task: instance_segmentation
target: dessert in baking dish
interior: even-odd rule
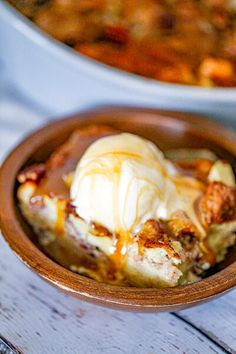
[[[234,172],[228,162],[220,160],[210,151],[199,150],[178,150],[169,152],[169,159],[150,141],[129,133],[121,133],[109,127],[91,126],[74,132],[69,139],[52,154],[46,162],[29,166],[18,174],[19,185],[17,195],[22,213],[37,235],[40,243],[46,252],[59,263],[78,273],[102,282],[113,284],[146,287],[171,287],[199,280],[205,271],[224,258],[228,248],[234,244],[236,228],[236,193]]]
[[[183,1],[151,0],[46,0],[8,0],[16,7],[50,35],[70,46],[80,53],[104,63],[123,70],[155,79],[174,83],[205,86],[236,86],[236,5],[235,0],[187,0]]]

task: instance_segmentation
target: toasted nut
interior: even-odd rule
[[[93,223],[92,226],[92,233],[97,236],[103,236],[112,237],[112,235],[108,229],[97,223]]]
[[[27,168],[21,172],[19,174],[17,177],[19,183],[23,184],[24,183],[30,181],[37,183],[45,176],[46,170],[45,165],[43,164],[35,164]]]

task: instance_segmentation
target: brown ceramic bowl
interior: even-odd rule
[[[16,178],[17,174],[25,165],[45,160],[57,146],[64,142],[74,129],[91,124],[107,124],[121,130],[135,133],[148,138],[158,145],[162,150],[184,147],[208,148],[214,151],[222,158],[229,160],[236,171],[236,134],[215,123],[199,117],[186,114],[134,108],[106,108],[79,114],[69,118],[54,122],[26,138],[8,157],[2,166],[0,174],[0,218],[3,235],[10,246],[23,262],[42,277],[65,292],[91,302],[108,306],[113,308],[137,311],[146,311],[155,312],[182,309],[213,298],[233,288],[236,284],[236,254],[235,249],[230,250],[226,260],[210,272],[207,277],[197,283],[173,288],[157,289],[149,288],[143,289],[131,287],[117,287],[97,282],[69,271],[49,258],[38,248],[35,235],[26,224],[19,211],[15,195],[17,185]]]

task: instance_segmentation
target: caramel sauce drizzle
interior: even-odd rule
[[[130,234],[129,232],[121,232],[114,235],[114,241],[113,248],[114,250],[111,256],[111,259],[115,265],[117,269],[121,268],[121,267],[125,260],[125,255],[126,257],[129,246],[133,243],[133,239]]]
[[[117,268],[120,268],[124,261],[129,247],[133,242],[133,238],[130,231],[120,232],[113,235],[106,229],[99,225],[94,225],[96,236],[104,236],[113,237],[113,251],[111,258]],[[117,161],[113,169],[107,170],[106,166],[102,164],[87,171],[87,175],[98,173],[110,176],[115,172],[114,195],[115,210],[117,210],[118,196],[116,192],[118,185],[121,172],[121,163],[127,156],[138,161],[143,158],[137,154],[124,152],[120,152],[110,152],[109,154],[113,155]],[[75,163],[71,156],[68,164],[68,156],[65,157],[67,164],[63,165],[51,170],[49,176],[38,187],[35,194],[40,192],[44,193],[52,190],[56,188],[56,184],[58,184],[57,190],[61,192],[61,187],[64,193],[64,184],[62,181],[61,176],[72,170],[71,166],[75,167]],[[201,181],[197,181],[186,176],[181,176],[181,178],[176,178],[175,181],[176,186],[180,188],[184,186],[197,191],[198,189],[205,193],[206,186],[201,182],[205,182],[204,178],[208,171],[210,164],[205,164],[200,166],[198,165],[189,168],[194,175],[195,169],[201,177],[197,176]],[[55,231],[63,236],[65,224],[65,213],[66,201],[58,199],[57,204],[57,218],[55,227]],[[157,237],[156,234],[152,237],[148,237],[140,238],[140,242],[146,242],[146,247],[165,247],[169,246],[167,237]],[[215,255],[208,243],[207,239],[204,239],[200,244],[204,257],[208,260],[210,264],[214,264],[215,260]],[[32,172],[29,177],[29,171],[22,176],[31,180],[37,179]],[[118,213],[115,214],[115,224],[121,227]],[[163,168],[162,171],[163,177],[166,177],[166,172]],[[183,164],[183,170],[187,168]],[[150,165],[145,161],[143,162],[147,165]],[[67,189],[70,185],[70,180],[67,187]],[[151,181],[146,181],[150,184],[151,184]],[[39,174],[37,170],[37,177]],[[101,155],[107,155],[107,153]]]
[[[57,218],[55,228],[56,233],[59,234],[63,235],[64,234],[65,222],[65,210],[66,204],[65,200],[60,200],[60,198],[57,202]]]

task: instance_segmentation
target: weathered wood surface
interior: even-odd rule
[[[0,235],[0,335],[6,339],[22,352],[29,354],[65,353],[71,354],[102,353],[106,354],[131,353],[172,353],[236,353],[236,290],[210,303],[174,314],[134,314],[109,310],[85,303],[61,293],[46,283],[28,269],[19,261]],[[27,109],[14,96],[14,92],[10,92],[4,99],[0,97],[0,159],[2,159],[12,146],[18,141],[30,130],[40,125],[44,121],[43,114],[36,110]]]
[[[0,296],[1,300],[0,309],[0,333],[24,353],[108,353],[167,353],[223,353],[221,349],[196,330],[184,322],[170,314],[136,314],[113,311],[85,303],[61,293],[40,279],[22,264],[16,258],[1,239],[0,244]]]

